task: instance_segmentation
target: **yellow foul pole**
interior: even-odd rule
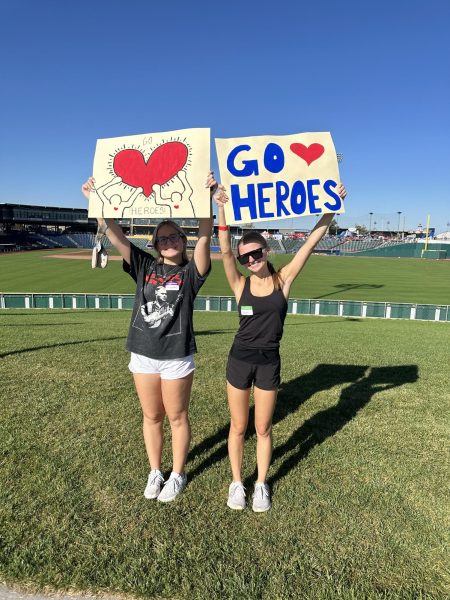
[[[430,219],[430,215],[428,215],[427,222],[426,233],[425,250],[425,252],[428,248],[428,243],[429,231]]]

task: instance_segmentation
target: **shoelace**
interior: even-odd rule
[[[266,486],[262,485],[259,485],[255,490],[255,496],[257,495],[260,490],[261,494],[261,499],[263,499],[265,495],[266,496],[269,497],[269,492]]]
[[[155,473],[151,479],[150,478],[149,484],[151,485],[155,485],[159,480],[163,481],[163,480],[162,476],[158,473]]]
[[[182,483],[182,482],[180,477],[172,477],[174,478],[169,478],[169,479],[165,485],[165,486],[169,486],[170,483],[174,484],[173,485],[173,490],[174,492],[178,490],[181,487]]]
[[[232,488],[231,494],[234,498],[238,493],[244,496],[245,498],[245,488],[243,485],[237,484]]]

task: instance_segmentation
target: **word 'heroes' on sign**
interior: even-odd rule
[[[304,181],[298,180],[291,185],[281,179],[275,182],[255,183],[249,183],[245,186],[238,184],[231,184],[230,190],[235,220],[241,220],[241,208],[248,207],[251,219],[280,217],[294,215],[299,216],[305,213],[314,214],[322,213],[321,209],[315,205],[320,196],[315,192],[320,187],[330,199],[322,204],[331,211],[339,211],[342,205],[341,199],[334,190],[337,186],[337,182],[330,179],[322,181],[316,178]],[[244,159],[241,154],[252,150],[250,145],[242,144],[234,148],[229,154],[227,160],[228,171],[235,177],[247,177],[260,174],[260,167],[257,159]],[[269,143],[264,152],[263,164],[266,171],[277,174],[283,170],[285,163],[284,152],[278,144]],[[267,210],[266,204],[276,207],[274,211]],[[238,164],[238,157],[241,164]]]

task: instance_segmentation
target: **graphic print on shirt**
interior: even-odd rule
[[[141,306],[141,315],[150,328],[156,328],[160,326],[163,321],[174,314],[174,305],[171,305],[167,300],[167,290],[162,284],[155,289],[155,300],[147,303]]]
[[[169,319],[175,314],[177,304],[182,300],[183,296],[181,289],[183,280],[178,272],[169,278],[157,274],[153,272],[145,277],[145,284],[141,291],[141,297],[146,301],[140,306],[140,310],[136,314],[133,322],[132,327],[143,331],[148,328],[153,329],[158,329]],[[179,313],[176,320],[171,326],[171,333],[165,333],[166,336],[178,335],[181,334],[181,317]]]

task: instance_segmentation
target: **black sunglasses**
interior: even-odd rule
[[[252,257],[255,261],[261,259],[263,255],[263,248],[258,248],[247,253],[237,256],[237,259],[241,265],[245,265],[249,263],[249,258]]]

